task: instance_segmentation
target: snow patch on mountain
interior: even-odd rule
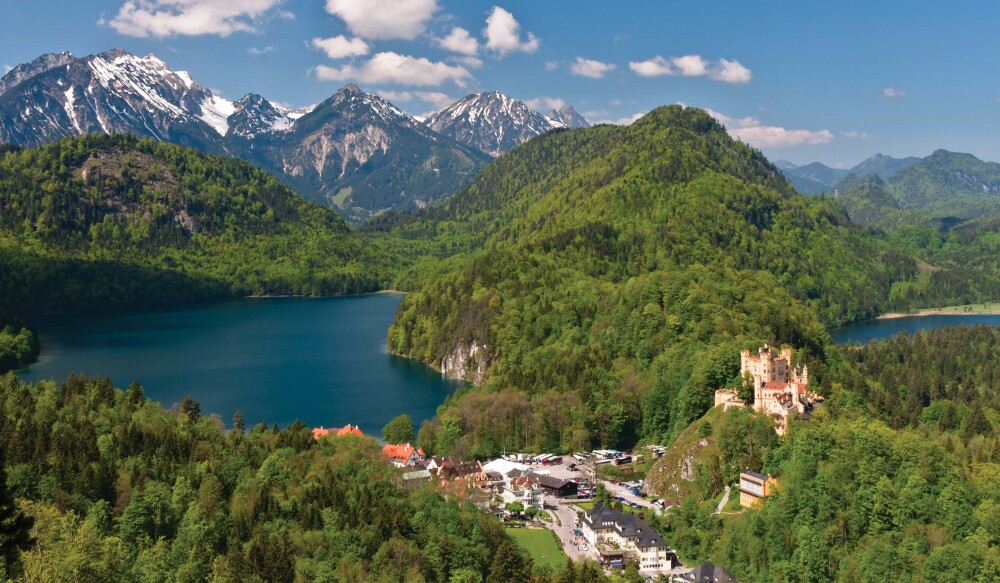
[[[221,136],[225,136],[229,129],[228,120],[236,111],[234,103],[218,96],[209,93],[208,98],[201,103],[202,114],[198,117],[214,128]]]

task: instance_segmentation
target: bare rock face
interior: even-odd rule
[[[495,91],[471,94],[428,118],[425,122],[428,127],[443,135],[495,157],[530,139],[562,126],[534,111],[523,102]]]
[[[486,381],[490,362],[486,345],[481,345],[474,340],[470,345],[456,346],[452,352],[441,361],[441,369],[442,375],[468,381],[478,385]]]
[[[386,101],[349,84],[318,106],[295,111],[251,93],[232,103],[195,82],[186,72],[173,70],[154,55],[139,57],[117,49],[79,59],[68,53],[49,54],[14,68],[0,80],[0,142],[32,147],[92,132],[129,133],[197,148],[206,152],[236,156],[258,164],[306,197],[332,205],[346,217],[359,220],[387,209],[419,209],[462,188],[490,159],[485,154],[440,135]]]
[[[592,124],[580,114],[570,105],[565,105],[560,108],[551,110],[546,116],[550,120],[570,129],[589,128]]]

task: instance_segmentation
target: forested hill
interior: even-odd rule
[[[0,302],[9,311],[26,313],[150,305],[208,297],[250,294],[330,294],[372,291],[384,286],[388,276],[381,263],[333,211],[306,201],[267,174],[242,161],[202,154],[188,148],[126,136],[93,135],[68,139],[35,150],[6,149],[0,156],[0,209]]]
[[[454,448],[480,453],[523,447],[550,450],[631,444],[640,437],[668,439],[711,406],[711,391],[730,381],[738,371],[740,348],[766,341],[803,347],[820,356],[829,340],[824,325],[871,317],[888,306],[893,285],[915,279],[918,271],[912,258],[890,249],[850,222],[835,201],[798,196],[760,152],[730,138],[718,123],[701,110],[672,106],[655,110],[631,126],[554,132],[521,146],[494,162],[468,187],[439,208],[395,225],[394,233],[416,239],[431,236],[445,251],[465,253],[440,266],[418,265],[411,281],[427,281],[403,301],[389,335],[390,348],[487,384],[490,391],[476,391],[442,409],[439,424],[425,428],[423,445],[438,451]]]

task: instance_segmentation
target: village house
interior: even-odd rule
[[[359,437],[363,437],[363,434],[358,426],[353,426],[349,424],[341,428],[337,429],[332,428],[328,429],[323,427],[313,428],[312,433],[314,439],[317,440],[322,437],[332,434],[336,436],[355,435]]]
[[[536,477],[529,475],[512,478],[509,483],[504,486],[499,486],[499,493],[505,505],[517,502],[521,503],[525,509],[530,508],[534,508],[537,510],[544,510],[545,491],[541,486]]]
[[[769,496],[776,490],[777,484],[775,479],[767,475],[748,470],[741,473],[739,485],[740,489],[740,503],[742,507],[758,509],[762,507],[765,498]]]
[[[397,467],[412,467],[423,460],[425,456],[422,450],[408,443],[403,444],[387,444],[383,447],[382,451],[390,460],[393,465]]]
[[[486,476],[480,461],[457,461],[450,457],[442,462],[437,472],[437,476],[442,484],[447,484],[462,481],[474,486],[480,487],[486,483]]]
[[[754,355],[748,350],[741,350],[741,376],[749,375],[753,383],[753,410],[767,412],[774,419],[777,433],[782,436],[787,430],[789,417],[797,417],[807,419],[814,404],[823,398],[808,391],[808,369],[806,365],[792,366],[792,350],[787,348],[777,352],[765,345]],[[715,392],[715,406],[723,405],[725,410],[735,407],[746,407],[745,403],[741,400],[737,391],[733,389],[720,389]]]
[[[650,571],[669,570],[673,568],[675,555],[669,548],[664,538],[641,518],[633,514],[625,513],[598,502],[592,509],[584,514],[581,520],[582,530],[587,541],[612,565],[619,564],[627,560],[635,562],[641,572]]]

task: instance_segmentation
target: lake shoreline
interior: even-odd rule
[[[933,309],[924,309],[909,313],[905,312],[896,312],[888,313],[877,316],[874,320],[887,320],[912,317],[937,316],[961,316],[994,315],[1000,315],[1000,308],[994,309],[965,312],[956,311],[955,309],[943,308],[937,308]]]

